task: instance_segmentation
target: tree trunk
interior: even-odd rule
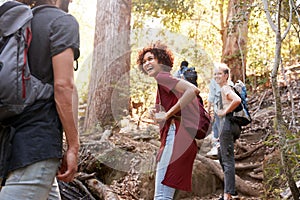
[[[277,24],[275,25],[272,21],[270,16],[270,12],[268,10],[268,2],[265,0],[263,0],[264,7],[268,21],[270,25],[275,33],[276,37],[275,54],[274,64],[271,76],[272,88],[275,101],[275,117],[274,121],[275,125],[275,128],[278,132],[280,137],[279,141],[279,145],[281,156],[281,163],[284,169],[284,173],[286,177],[294,199],[299,199],[300,193],[295,182],[294,178],[292,172],[291,174],[292,168],[286,150],[286,146],[287,136],[286,138],[287,128],[286,124],[284,121],[282,113],[282,107],[278,85],[277,79],[278,71],[279,67],[281,63],[281,52],[282,42],[286,36],[281,36],[281,17],[282,5],[283,1],[278,1],[276,5],[277,5],[277,17],[276,15]],[[289,27],[285,32],[286,34],[289,30]]]
[[[98,0],[97,5],[96,24],[94,45],[93,62],[91,73],[88,96],[88,104],[86,112],[86,116],[84,126],[85,130],[89,129],[96,125],[110,125],[119,120],[126,109],[129,110],[129,80],[130,58],[130,28],[131,6],[131,0],[118,0],[112,1],[102,0]]]
[[[227,64],[231,71],[231,78],[234,83],[238,80],[241,80],[245,82],[246,68],[247,41],[248,39],[248,22],[250,14],[249,5],[252,5],[253,0],[241,1],[243,0],[229,0],[227,13],[226,26],[221,28],[222,39],[223,45],[221,62],[223,62]],[[224,25],[223,21],[221,21],[221,27],[223,23]],[[221,16],[221,20],[222,20],[223,16]]]

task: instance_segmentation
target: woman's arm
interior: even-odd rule
[[[198,95],[199,95],[200,91],[197,87],[190,83],[184,80],[180,80],[176,85],[174,89],[178,92],[183,94],[182,96],[175,105],[168,110],[166,114],[166,119],[168,119],[171,117],[183,108],[189,103]]]
[[[217,114],[221,117],[224,116],[229,113],[233,111],[234,109],[238,107],[241,102],[241,98],[230,88],[229,93],[228,91],[227,96],[225,93],[226,98],[230,101],[232,102],[225,108],[221,110],[219,110]],[[224,92],[222,91],[221,91],[222,93]],[[230,87],[229,85],[228,87]]]

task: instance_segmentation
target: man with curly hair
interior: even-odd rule
[[[69,0],[20,0],[20,2],[36,8],[31,24],[32,30],[32,39],[28,54],[29,63],[32,74],[43,82],[53,85],[54,92],[49,99],[37,100],[33,105],[26,107],[24,112],[10,120],[7,125],[14,131],[14,136],[12,140],[12,151],[8,166],[8,175],[5,184],[2,188],[0,194],[0,200],[44,200],[48,199],[55,200],[61,199],[56,178],[66,182],[72,181],[77,171],[77,166],[79,146],[79,141],[77,121],[78,99],[76,87],[74,83],[73,68],[74,59],[79,58],[79,25],[75,18],[57,7],[63,3],[69,3]],[[66,141],[66,150],[63,155],[63,132],[64,130]]]
[[[183,110],[193,101],[197,101],[199,100],[195,97],[200,94],[198,88],[186,81],[173,77],[170,73],[173,66],[173,55],[166,45],[160,42],[153,43],[139,52],[137,63],[142,71],[155,79],[158,83],[156,102],[157,108],[154,115],[154,120],[158,122],[160,126],[160,138],[161,144],[157,156],[157,162],[154,200],[160,200],[173,199],[174,195],[176,189],[187,191],[191,191],[192,173],[193,164],[198,150],[197,145],[191,133],[186,130],[179,119],[180,115],[184,118]]]

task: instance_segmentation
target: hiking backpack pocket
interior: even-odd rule
[[[32,11],[30,7],[15,1],[9,1],[0,6],[0,92],[0,122],[23,112],[24,108],[32,104],[39,99],[47,99],[53,95],[53,86],[49,84],[43,83],[35,77],[31,75],[27,57],[28,51],[32,37],[31,28],[31,20],[33,16]]]

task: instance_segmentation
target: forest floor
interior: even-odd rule
[[[146,200],[151,199],[149,196],[153,195],[154,171],[153,161],[159,145],[159,140],[158,127],[146,118],[140,118],[135,114],[132,116],[124,119],[118,124],[117,128],[107,129],[97,128],[89,133],[81,135],[81,141],[82,145],[80,162],[79,167],[79,174],[75,182],[68,184],[59,183],[62,190],[62,196],[63,200],[76,199],[122,199],[126,200],[137,199]],[[276,154],[276,149],[272,146],[266,145],[270,142],[276,142],[271,136],[274,134],[273,121],[275,114],[274,98],[271,89],[266,89],[260,92],[253,93],[249,95],[249,106],[252,117],[252,123],[244,129],[239,140],[235,144],[236,173],[242,181],[244,183],[255,191],[252,196],[239,193],[239,199],[245,200],[256,199],[281,199],[281,197],[275,198],[262,198],[265,194],[267,186],[263,184],[265,179],[263,172],[263,168]],[[280,88],[281,96],[282,108],[284,119],[292,125],[290,129],[299,134],[300,102],[300,81],[295,81],[290,84],[290,89],[285,86]],[[222,188],[217,188],[214,193],[203,195],[188,195],[176,194],[175,199],[192,200],[218,200],[222,194]],[[210,135],[205,140],[197,141],[199,148],[199,156],[205,156],[211,147]],[[117,157],[125,160],[120,163],[114,162]],[[118,147],[117,156],[115,151],[109,151],[113,147]],[[88,178],[95,178],[91,184],[87,183]],[[218,164],[218,160],[214,158],[208,158]],[[74,188],[79,188],[75,195]],[[147,175],[141,175],[140,171]],[[150,162],[153,166],[148,166]],[[105,154],[105,158],[101,155]]]

